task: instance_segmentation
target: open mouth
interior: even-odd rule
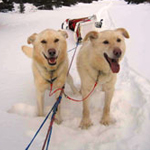
[[[47,60],[49,65],[56,65],[57,61],[57,57],[49,57],[49,58],[43,53],[44,56]]]
[[[108,56],[105,52],[104,55],[104,56],[107,61],[108,62],[113,73],[118,73],[120,69],[120,66],[118,62],[118,59],[113,59],[109,57]]]
[[[47,59],[50,66],[51,65],[56,65],[56,63],[57,57],[52,57]]]

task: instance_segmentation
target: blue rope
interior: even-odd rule
[[[81,40],[83,39],[81,38],[79,38],[77,42],[75,47],[67,51],[68,53],[76,49],[78,45],[79,45]]]
[[[71,49],[66,52],[70,52],[74,50],[75,48],[75,47]]]
[[[49,134],[47,143],[46,150],[48,150],[49,145],[52,133],[52,126]]]
[[[51,121],[50,124],[54,118],[57,111],[58,106],[61,101],[62,97],[61,94],[58,98],[57,102],[56,100],[56,105],[53,110],[53,113],[51,119]],[[52,132],[52,125],[50,131],[48,138],[46,149],[47,150],[48,150],[49,145],[50,143]]]
[[[56,101],[53,106],[52,108],[47,115],[39,128],[35,134],[31,141],[28,145],[25,150],[28,150],[31,145],[38,134],[42,128],[46,121],[50,115],[53,110],[54,112],[54,108],[58,107],[58,103],[57,105],[58,101]]]

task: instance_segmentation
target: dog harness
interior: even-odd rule
[[[45,80],[51,84],[53,84],[53,82],[58,78],[56,77],[50,80],[46,79]]]

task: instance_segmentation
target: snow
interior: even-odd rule
[[[128,5],[123,1],[116,0],[114,1],[105,0],[105,1],[94,2],[91,4],[86,4],[80,3],[76,6],[59,8],[52,11],[42,11],[34,9],[28,4],[25,14],[20,14],[16,11],[12,13],[0,13],[0,48],[1,52],[0,59],[0,71],[1,69],[0,80],[1,85],[0,90],[0,134],[0,149],[10,150],[16,150],[25,149],[40,125],[44,119],[44,117],[36,117],[36,98],[32,72],[31,67],[31,60],[25,56],[21,50],[21,46],[26,44],[27,39],[32,33],[39,32],[47,28],[60,29],[61,23],[68,18],[75,18],[93,15],[105,6],[109,6],[109,14],[114,23],[114,27],[123,27],[127,29],[130,34],[130,39],[126,40],[127,46],[127,51],[124,59],[121,64],[121,70],[118,76],[115,93],[111,107],[111,112],[114,123],[108,126],[105,126],[99,123],[102,115],[103,102],[104,94],[97,89],[91,96],[91,103],[90,107],[91,111],[91,117],[94,125],[87,130],[82,130],[78,127],[81,119],[82,108],[82,104],[73,102],[63,99],[62,104],[63,123],[60,125],[54,124],[50,147],[51,150],[131,150],[150,150],[150,129],[149,131],[150,123],[150,70],[148,66],[150,62],[149,55],[149,47],[150,5],[146,3],[137,5],[132,4]],[[36,139],[30,149],[39,150],[41,149],[49,123],[48,120]],[[45,95],[45,115],[55,102],[54,97],[48,98],[48,90]],[[75,65],[75,60],[71,72],[75,80],[75,84],[79,89],[80,85],[80,80]],[[75,44],[72,33],[68,31],[69,36],[68,43],[68,49],[74,48]],[[69,58],[71,59],[73,52],[69,52]],[[69,94],[70,92],[68,86],[66,90]]]

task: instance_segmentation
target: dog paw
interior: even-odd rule
[[[101,121],[99,122],[102,124],[106,126],[107,126],[111,124],[112,124],[112,120],[108,115],[107,117],[103,117]]]
[[[93,124],[90,119],[82,119],[80,125],[78,126],[82,129],[87,129],[91,126],[93,125]]]

